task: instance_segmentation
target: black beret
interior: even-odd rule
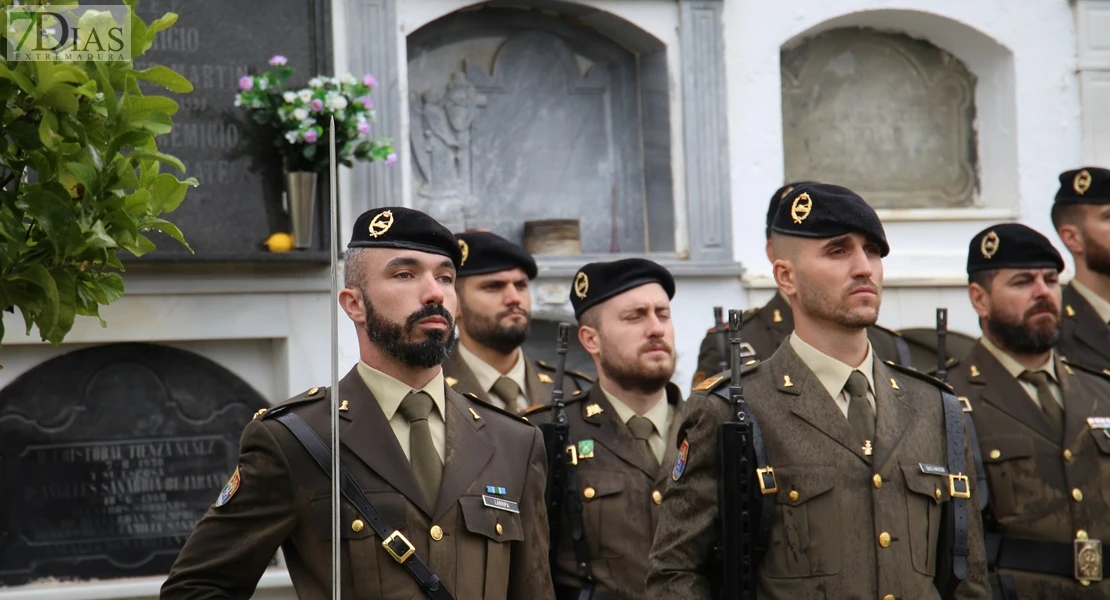
[[[881,256],[885,257],[890,251],[883,226],[875,211],[856,193],[844,187],[819,183],[806,183],[795,187],[781,201],[771,227],[773,231],[784,235],[813,238],[829,238],[857,231],[880,245]]]
[[[1066,171],[1059,176],[1060,182],[1060,188],[1055,197],[1055,202],[1059,204],[1105,204],[1110,203],[1110,170],[1096,167],[1087,167],[1081,169]]]
[[[462,254],[460,247],[451,231],[430,216],[420,211],[402,207],[384,207],[368,210],[356,219],[348,248],[384,247],[406,249],[442,255],[451,258],[457,270],[460,266]]]
[[[534,258],[520,246],[491,232],[463,232],[456,235],[462,254],[461,266],[458,271],[459,277],[504,271],[519,267],[533,280],[539,272]]]
[[[978,272],[1004,268],[1054,268],[1061,273],[1065,266],[1061,255],[1044,235],[1024,225],[1016,223],[1005,223],[990,227],[980,232],[973,237],[970,244],[967,262],[967,273],[970,275]]]
[[[813,183],[813,182],[804,181],[799,182],[788,183],[776,190],[770,200],[766,216],[766,227],[769,236],[774,218],[778,210],[779,205],[782,199],[792,191],[797,186]]]
[[[639,258],[630,258],[609,262],[589,263],[578,270],[574,279],[570,296],[577,320],[588,309],[616,295],[636,287],[651,283],[659,283],[665,290],[669,298],[673,298],[675,291],[675,283],[672,275],[667,269],[652,261]]]

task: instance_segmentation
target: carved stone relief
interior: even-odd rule
[[[971,206],[977,190],[977,164],[973,126],[975,78],[957,58],[930,44],[901,35],[852,28],[826,32],[782,52],[782,102],[786,180],[819,180],[852,188],[877,208],[935,208]]]

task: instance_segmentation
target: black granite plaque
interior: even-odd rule
[[[213,502],[235,468],[241,431],[257,410],[268,405],[264,398],[238,377],[205,357],[174,348],[147,344],[115,344],[79,350],[40,364],[0,390],[0,515],[0,586],[22,584],[43,579],[78,580],[166,574],[195,524]]]
[[[157,137],[159,149],[182,160],[187,169],[186,175],[197,178],[201,186],[191,189],[179,209],[166,217],[181,229],[196,255],[157,231],[150,235],[158,249],[139,260],[273,260],[259,244],[275,231],[292,231],[284,204],[281,160],[269,131],[251,121],[245,109],[233,106],[239,78],[269,69],[268,60],[275,54],[286,56],[295,73],[289,84],[300,86],[317,73],[331,75],[330,2],[323,0],[274,0],[263,4],[252,0],[144,0],[138,4],[138,14],[147,24],[171,11],[179,15],[176,25],[158,34],[151,49],[136,60],[136,68],[143,69],[155,64],[165,65],[189,79],[195,91],[178,95],[158,86],[143,84],[144,93],[167,95],[180,102],[180,110],[173,118],[173,132]],[[326,172],[319,177],[316,226],[314,245],[317,250],[327,249],[328,178]],[[298,251],[282,256],[283,260],[321,259],[320,252]]]

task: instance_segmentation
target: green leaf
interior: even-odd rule
[[[4,64],[0,63],[0,77],[10,80],[17,84],[22,91],[30,95],[35,93],[35,84],[30,78],[23,74],[10,69]]]
[[[141,257],[156,248],[153,242],[144,236],[138,235],[132,240],[134,241],[123,247],[137,257]]]
[[[173,156],[161,152],[142,149],[137,149],[129,156],[134,157],[153,159],[177,168],[181,172],[185,172],[185,166],[180,160]]]
[[[76,114],[79,108],[79,104],[76,95],[69,89],[59,87],[55,87],[38,98],[36,102],[37,105],[47,107],[68,114]]]
[[[159,218],[153,218],[148,223],[148,227],[165,233],[188,249],[193,252],[188,243],[186,242],[182,233],[177,226],[170,222]]]
[[[107,232],[103,221],[97,220],[90,229],[86,236],[85,242],[90,249],[114,248],[118,247],[116,240],[110,236]]]
[[[32,215],[34,219],[46,234],[56,253],[67,245],[70,230],[74,227],[75,216],[68,203],[68,199],[64,199],[53,193],[41,188],[27,192],[16,204],[17,207]]]
[[[39,137],[43,146],[50,150],[58,150],[60,142],[62,138],[56,133],[58,126],[57,117],[51,112],[44,112],[39,125]]]
[[[70,173],[85,187],[86,193],[94,193],[97,188],[98,176],[96,169],[92,166],[88,164],[80,162],[68,162],[64,164],[66,169]]]
[[[167,12],[166,14],[152,22],[149,27],[150,32],[158,32],[167,29],[176,23],[178,19],[178,14],[170,12]]]
[[[181,182],[174,176],[164,172],[156,177],[152,192],[153,206],[155,215],[162,213],[170,213],[178,208],[190,186],[188,182]]]
[[[24,269],[12,275],[11,279],[18,281],[25,281],[36,286],[42,291],[44,303],[39,310],[28,315],[27,307],[23,306],[25,321],[30,316],[29,322],[37,324],[41,333],[52,330],[57,322],[59,301],[59,292],[56,282],[47,269],[42,264],[31,264]]]
[[[171,115],[177,112],[179,106],[177,102],[170,98],[163,96],[127,96],[127,106],[130,111],[131,118],[134,120],[156,112]]]
[[[147,131],[154,135],[163,135],[172,132],[172,120],[170,116],[164,113],[152,113],[139,119],[133,120],[132,124],[138,129]]]
[[[193,91],[193,86],[188,79],[165,66],[158,65],[142,71],[136,71],[134,74],[137,78],[160,85],[174,92],[181,93],[188,93]]]
[[[120,299],[124,293],[125,289],[124,282],[121,276],[116,273],[100,273],[96,279],[96,284],[107,300],[104,304],[109,304]]]
[[[112,156],[116,155],[120,150],[127,150],[144,145],[152,139],[152,135],[144,131],[126,131],[112,138],[108,148],[107,155]]]
[[[40,322],[40,333],[44,339],[58,346],[73,326],[76,314],[76,276],[74,272],[64,268],[51,269],[50,274],[56,283],[58,295],[58,305],[53,327],[45,330]]]

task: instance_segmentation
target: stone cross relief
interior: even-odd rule
[[[419,205],[428,207],[433,217],[453,231],[465,231],[467,221],[474,220],[478,199],[472,194],[471,161],[471,128],[478,109],[486,105],[486,97],[480,94],[464,73],[454,72],[444,94],[437,91],[416,92],[410,93],[410,137],[416,170],[422,184],[417,194],[421,201]]]

